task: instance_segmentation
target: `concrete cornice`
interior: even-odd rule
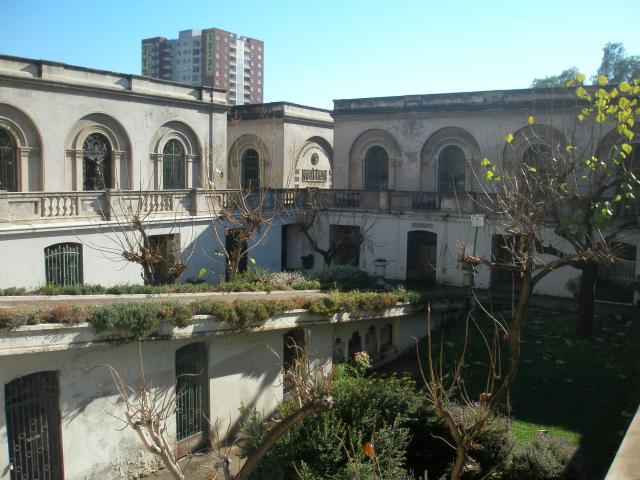
[[[416,112],[469,111],[505,109],[540,107],[560,107],[564,108],[580,104],[572,88],[546,89],[528,89],[485,91],[401,96],[334,100],[333,117],[370,114]]]
[[[390,318],[414,315],[422,311],[422,306],[400,304],[385,311],[340,313],[329,316],[311,314],[305,310],[294,310],[271,318],[259,325],[245,329],[240,329],[209,316],[201,315],[193,317],[194,323],[184,328],[180,328],[167,324],[161,324],[154,333],[145,339],[145,341],[184,339],[210,336],[252,333],[277,330],[286,330],[301,326],[322,325],[363,321],[380,318]],[[0,357],[12,355],[40,353],[91,347],[135,341],[129,332],[121,331],[112,331],[96,334],[88,322],[74,325],[52,324],[43,324],[19,327],[9,330],[0,330]],[[434,304],[431,309],[445,308],[445,304]]]

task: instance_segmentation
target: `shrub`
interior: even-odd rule
[[[368,289],[376,287],[376,278],[355,266],[331,265],[320,270],[306,271],[305,276],[310,279],[319,281],[322,289],[352,290],[357,289]]]
[[[158,308],[158,321],[170,323],[178,327],[183,328],[191,324],[191,320],[193,316],[193,312],[187,305],[176,302],[162,302]]]
[[[159,309],[157,305],[146,303],[116,303],[114,304],[101,306],[95,308],[91,322],[94,330],[98,333],[108,330],[117,329],[123,329],[129,331],[137,338],[143,338],[147,336],[154,330],[158,323],[158,313]]]
[[[66,303],[59,303],[39,313],[40,320],[47,323],[75,323],[74,314],[74,310],[71,304],[64,302]]]
[[[35,325],[41,322],[40,321],[36,312],[31,312],[20,309],[0,309],[0,328],[5,328],[9,329],[27,325]]]
[[[9,287],[10,288],[0,289],[0,296],[17,296],[24,295],[28,294],[28,293],[25,288]]]
[[[254,478],[305,479],[335,479],[370,478],[374,468],[381,478],[390,479],[406,478],[405,455],[410,433],[406,426],[407,420],[416,413],[421,402],[420,394],[416,393],[414,380],[408,377],[372,378],[354,376],[350,369],[342,366],[337,369],[333,392],[334,408],[324,414],[307,418],[285,434],[263,460]],[[264,418],[254,410],[242,409],[241,429],[246,439],[247,454],[254,451],[263,439],[265,432]],[[362,447],[365,442],[372,442],[375,450],[375,464],[363,454]],[[276,419],[283,418],[298,407],[290,403],[284,403],[278,410]]]
[[[558,480],[566,478],[565,472],[569,463],[576,452],[576,447],[563,439],[559,437],[538,432],[532,439],[516,449],[512,456],[510,463],[503,475],[504,480]]]

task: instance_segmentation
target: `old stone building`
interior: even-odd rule
[[[475,201],[485,185],[477,166],[484,157],[502,165],[515,164],[543,152],[551,158],[571,143],[582,153],[608,158],[613,133],[609,127],[591,131],[576,121],[575,103],[570,93],[545,90],[523,90],[338,100],[332,112],[288,103],[228,106],[224,91],[43,61],[0,56],[0,287],[33,289],[47,284],[142,284],[141,266],[122,260],[123,234],[131,231],[131,212],[144,217],[149,235],[170,255],[186,263],[181,282],[201,278],[215,282],[225,274],[216,237],[224,240],[228,225],[218,217],[229,192],[268,186],[273,198],[290,198],[287,208],[260,232],[264,241],[250,253],[258,266],[270,270],[321,268],[324,262],[322,252],[350,238],[358,238],[338,259],[386,278],[413,281],[422,286],[444,285],[510,289],[515,285],[512,270],[478,268],[473,278],[459,263],[460,248],[487,259],[501,255],[499,239],[507,232],[495,216],[481,214]],[[123,478],[144,471],[149,465],[132,432],[117,432],[118,422],[104,411],[113,412],[115,395],[104,372],[85,369],[109,363],[137,380],[137,347],[120,336],[93,332],[87,324],[71,325],[30,325],[0,331],[0,404],[0,446],[0,479],[16,479],[10,459],[21,446],[15,425],[24,427],[43,410],[52,440],[38,451],[52,454],[42,465],[67,479]],[[268,320],[263,327],[240,332],[213,318],[203,318],[186,328],[163,326],[144,347],[148,375],[159,388],[172,392],[182,371],[198,374],[198,422],[189,424],[181,411],[170,422],[172,444],[181,454],[205,440],[207,429],[201,421],[203,412],[223,428],[237,423],[240,402],[271,412],[283,397],[280,373],[267,345],[283,356],[288,335],[308,339],[313,358],[327,362],[362,348],[386,359],[413,344],[411,338],[425,333],[424,316],[409,307],[401,306],[382,313],[349,314],[328,318],[293,311]],[[639,265],[636,253],[640,232],[636,225],[621,232],[617,242],[626,246],[623,260],[601,271],[601,284],[613,285],[606,299],[630,302]],[[552,273],[536,287],[538,293],[569,296],[567,285],[580,272],[570,266]],[[313,193],[323,208],[307,233],[316,243],[316,250],[301,229],[302,204]],[[560,247],[562,241],[549,228],[545,240]],[[140,297],[99,299],[103,302],[140,301]],[[505,134],[514,135],[507,149]]]

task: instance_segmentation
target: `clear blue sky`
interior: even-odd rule
[[[1,0],[0,53],[49,60],[126,73],[140,73],[140,39],[153,36],[177,37],[178,31],[191,28],[217,27],[265,41],[265,101],[288,101],[332,109],[332,99],[529,87],[533,78],[558,73],[573,64],[591,76],[600,63],[602,46],[608,41],[622,41],[629,54],[640,54],[640,1],[562,0],[511,1],[471,0],[446,1],[421,0],[354,1],[344,0],[289,1],[247,0],[176,0],[170,1],[124,0],[94,1],[62,0]]]

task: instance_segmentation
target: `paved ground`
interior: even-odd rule
[[[180,464],[183,469],[186,480],[221,479],[225,479],[221,467],[214,466],[219,463],[216,456],[204,452],[191,455],[181,460]],[[238,457],[240,450],[234,447],[228,454],[231,461],[231,465],[230,469],[232,474],[237,473],[244,461]],[[161,470],[144,478],[151,480],[174,480],[174,477],[165,470]]]

